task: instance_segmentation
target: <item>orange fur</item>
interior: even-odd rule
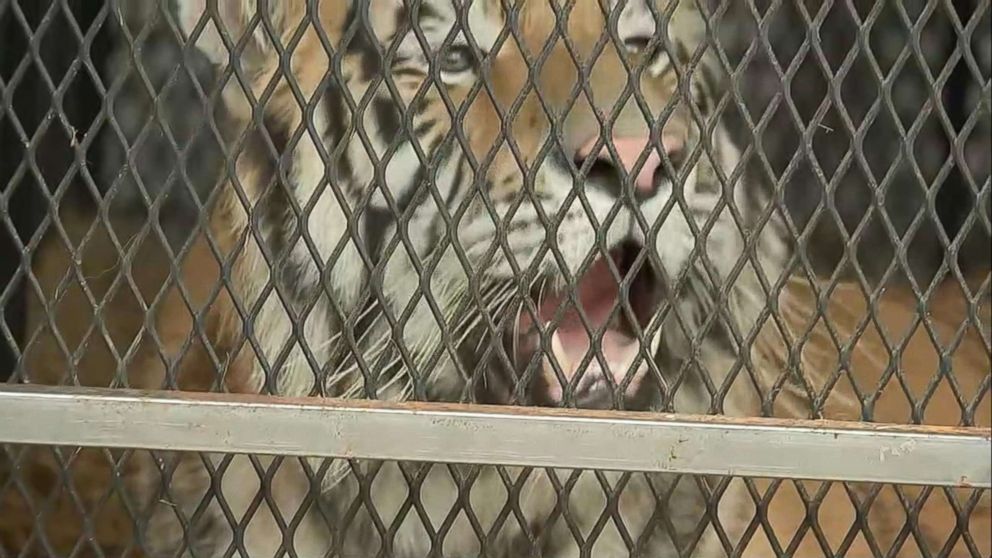
[[[65,489],[53,451],[47,448],[14,448],[31,501],[16,489],[8,489],[0,495],[0,544],[7,553],[40,548],[37,529],[41,527],[49,543],[60,553],[68,553],[85,530],[78,504]],[[105,341],[81,343],[80,327],[95,319],[104,320],[119,353],[124,351],[139,335],[144,319],[139,301],[128,288],[110,295],[99,314],[89,306],[79,285],[73,282],[51,317],[71,350],[82,347],[79,369],[81,383],[91,386],[111,386],[118,365]],[[119,554],[133,544],[133,527],[120,493],[107,493],[113,471],[107,451],[87,449],[69,453],[68,479],[82,496],[82,509],[94,511],[96,542],[107,555],[142,556],[138,553]],[[873,486],[854,484],[849,493],[835,483],[818,509],[818,520],[832,549],[841,544],[855,520],[854,502],[875,498],[866,523],[884,547],[891,544],[905,523],[905,510],[894,487],[886,486],[875,496]],[[980,395],[977,391],[989,374],[988,336],[992,306],[987,295],[978,300],[977,323],[968,327],[952,357],[953,373],[967,399]],[[923,542],[931,553],[936,552],[953,533],[957,523],[943,491],[904,486],[900,491],[911,501],[927,491],[919,522]],[[915,327],[897,368],[913,393],[920,394],[938,369],[937,353],[926,329]],[[91,291],[101,300],[120,271],[119,255],[105,233],[92,238],[81,260]],[[768,507],[769,521],[779,541],[787,547],[807,511],[794,482],[779,483]],[[965,318],[966,303],[960,287],[951,279],[938,288],[927,307],[939,339],[949,340]],[[866,317],[866,300],[855,285],[841,285],[827,301],[826,314],[843,342]],[[872,324],[852,352],[851,377],[873,387],[890,360],[881,343],[879,326]],[[169,258],[156,241],[147,240],[136,248],[142,264],[134,269],[136,283],[146,304],[167,283]],[[29,375],[37,383],[60,383],[66,359],[47,328],[27,354]],[[912,295],[903,289],[888,289],[878,305],[877,321],[898,341],[914,320],[917,303]],[[54,236],[43,244],[34,270],[48,297],[72,267],[66,251]],[[874,412],[878,422],[907,423],[910,418],[910,406],[895,377],[883,388]],[[191,252],[187,288],[201,295],[216,285],[216,260],[202,243]],[[960,425],[962,413],[946,381],[941,383],[923,416],[927,424]],[[992,549],[992,500],[985,490],[969,516],[970,535],[985,555]],[[135,452],[125,461],[121,473],[128,488],[127,499],[140,501],[141,479],[157,475],[146,453]],[[793,308],[806,309],[787,316],[794,331],[804,331],[814,320],[811,289],[793,281],[782,297],[791,297]],[[807,350],[810,362],[834,371],[838,351],[818,321]],[[204,375],[181,380],[182,387],[196,390],[213,388],[213,368],[201,348],[185,370],[204,370]],[[857,419],[849,404],[835,402],[852,395],[848,380],[838,383],[838,395],[827,400],[826,418]],[[92,223],[92,217],[69,210],[61,216],[71,238],[79,240]],[[164,321],[177,329],[166,333],[167,339],[187,334],[190,322],[184,304],[173,299],[165,305],[182,319]],[[795,557],[811,557],[823,555],[815,536],[807,528],[800,537]],[[764,531],[757,531],[744,556],[760,558],[771,553]],[[992,404],[986,392],[975,414],[977,426],[992,426]],[[44,326],[47,318],[41,300],[32,298],[29,331]],[[870,554],[863,536],[856,536],[848,555],[857,556]],[[156,387],[153,383],[132,370],[127,377],[132,386]],[[911,536],[897,557],[919,556],[920,552]],[[134,224],[117,220],[113,229],[126,240]],[[10,472],[9,464],[0,456],[0,486],[4,486]],[[801,482],[809,497],[817,493],[821,483]],[[963,505],[972,491],[959,489],[951,491]],[[961,540],[949,556],[970,556]],[[47,510],[39,527],[35,520],[39,504]],[[771,485],[759,480],[762,493]]]
[[[118,217],[111,226],[136,263],[125,270],[115,244],[100,226],[76,255],[72,253],[96,221],[95,214],[64,204],[61,218],[74,249],[68,250],[54,233],[42,244],[33,264],[41,291],[29,293],[28,337],[38,337],[25,352],[24,370],[33,383],[66,384],[65,371],[74,369],[80,385],[258,392],[262,386],[248,372],[255,368],[253,351],[245,344],[235,299],[249,309],[259,294],[241,292],[221,279],[222,266],[235,276],[253,268],[244,262],[261,262],[261,249],[250,235],[241,237],[262,194],[255,186],[268,178],[252,158],[260,155],[247,148],[237,156],[238,179],[247,184],[248,207],[242,206],[227,183],[209,224],[214,245],[200,232],[182,266],[183,290],[174,288],[169,253],[154,236],[138,238],[141,223]],[[85,449],[74,454],[63,477],[57,458],[49,449],[14,450],[16,468],[0,453],[0,546],[8,553],[40,552],[40,533],[59,554],[69,553],[80,537],[92,534],[92,542],[113,556],[128,552],[135,539],[129,506],[144,510],[159,472],[146,453],[132,453],[116,472],[109,452]],[[870,321],[866,335],[850,347],[851,362],[846,364],[823,320],[817,318],[808,288],[794,281],[783,294],[780,307],[787,334],[770,324],[760,338],[768,360],[757,364],[789,373],[788,349],[810,329],[810,340],[801,347],[803,368],[816,397],[826,388],[822,378],[839,369],[845,374],[826,400],[825,416],[850,419],[851,380],[873,389],[891,363],[878,326]],[[499,143],[504,133],[500,116],[515,100],[529,76],[521,51],[510,38],[493,62],[493,72],[500,76],[491,93],[476,96],[469,107],[469,139],[474,154],[481,158],[498,145],[498,155],[490,172],[506,175],[522,172],[511,152]],[[870,400],[876,421],[906,422],[912,418],[899,381],[918,394],[937,370],[933,345],[927,332],[917,326],[901,358],[892,363],[898,374],[883,385],[878,401]],[[975,422],[988,426],[989,397],[976,392],[989,375],[989,305],[987,296],[952,359],[953,371],[964,392],[984,397]],[[281,42],[288,44],[298,29],[304,31],[290,61],[301,92],[308,100],[327,75],[329,59],[319,36],[302,12],[302,4],[294,1]],[[512,123],[512,138],[529,159],[551,126],[536,94],[530,92]],[[842,346],[863,318],[865,302],[852,287],[840,287],[826,301],[826,319],[839,329]],[[577,72],[563,45],[557,45],[539,75],[544,91],[559,103],[569,94]],[[964,315],[957,286],[945,284],[928,305],[940,339],[948,339]],[[579,2],[568,27],[583,57],[603,27],[596,2]],[[895,288],[883,296],[876,320],[892,331],[904,331],[918,304]],[[627,79],[619,70],[616,51],[608,45],[592,76],[605,105],[619,94]],[[522,15],[530,53],[538,52],[553,23],[553,13],[544,2],[529,2]],[[833,541],[852,523],[852,506],[837,485],[818,516]],[[266,104],[271,114],[295,132],[304,115],[295,91],[281,83]],[[867,520],[890,540],[900,528],[901,505],[887,486]],[[768,510],[775,531],[794,531],[799,501],[785,482]],[[928,546],[934,551],[951,527],[945,505],[928,502],[920,521]],[[962,416],[944,381],[922,417],[929,424],[959,424]],[[336,3],[324,2],[319,18],[333,45],[338,40],[344,16]],[[972,518],[972,535],[986,550],[989,546],[987,491]],[[246,121],[252,107],[233,79],[224,96],[235,119]],[[262,95],[272,79],[284,80],[275,61],[259,68],[251,85],[253,96]],[[589,99],[579,99],[571,116],[590,129],[595,124]],[[147,306],[164,290],[154,331],[147,331]],[[674,82],[654,88],[655,105],[672,96]],[[807,533],[798,556],[816,555],[817,547]],[[118,474],[126,493],[107,492]],[[128,281],[114,282],[128,272],[138,289],[133,293]],[[15,470],[23,483],[4,488]],[[758,536],[752,553],[768,555]],[[439,105],[434,116],[443,121],[451,116]],[[467,97],[467,90],[454,90],[456,104]],[[64,488],[67,482],[77,490],[81,503]],[[48,512],[36,516],[37,502],[44,502]],[[79,508],[92,516],[94,523],[85,522]],[[863,494],[866,489],[855,485],[851,492]],[[60,292],[61,302],[50,303]]]

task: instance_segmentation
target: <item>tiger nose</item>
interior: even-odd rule
[[[633,172],[639,159],[646,154],[642,164],[633,179],[635,193],[640,197],[649,197],[655,193],[656,187],[655,176],[662,164],[661,157],[649,136],[615,136],[610,140],[616,155],[615,159],[604,143],[596,152],[596,145],[601,137],[597,135],[589,139],[577,152],[576,163],[581,164],[591,158],[615,167],[620,165],[624,171],[629,174]],[[685,146],[685,140],[676,134],[664,134],[661,139],[662,146],[673,163],[678,159]]]

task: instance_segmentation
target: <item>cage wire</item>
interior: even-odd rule
[[[907,476],[873,482],[697,470],[674,473],[537,465],[532,455],[494,465],[459,458],[377,459],[263,448],[199,453],[174,445],[107,443],[50,415],[54,392],[77,398],[154,389],[250,395],[262,406],[288,396],[455,404],[461,414],[496,404],[551,418],[550,407],[603,410],[605,419],[638,420],[626,411],[822,420],[905,425],[916,435],[989,444],[992,375],[992,203],[992,16],[988,0],[928,1],[506,0],[165,0],[157,1],[0,0],[0,376],[6,396],[37,395],[38,410],[22,424],[85,436],[74,444],[29,444],[32,433],[1,435],[0,556],[648,556],[991,556],[992,498],[981,482],[906,483]],[[879,447],[879,467],[921,451],[907,433],[901,445]],[[383,431],[367,435],[392,449],[434,442]],[[775,438],[754,436],[754,448],[801,439],[801,421]],[[839,471],[856,447],[823,460]],[[260,424],[258,437],[301,434]],[[948,456],[943,466],[989,468]],[[497,452],[518,440],[484,439]],[[918,457],[914,472],[942,467]],[[344,438],[350,422],[326,430]],[[549,445],[536,454],[565,455]]]

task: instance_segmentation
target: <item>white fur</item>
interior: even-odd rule
[[[408,228],[414,250],[400,244],[385,262],[385,308],[396,317],[412,308],[397,340],[391,327],[381,319],[371,332],[372,348],[383,350],[399,339],[416,353],[416,369],[405,373],[429,374],[439,392],[457,396],[462,383],[452,356],[440,342],[442,330],[463,326],[456,314],[467,293],[470,274],[481,272],[491,278],[512,278],[514,266],[576,276],[583,261],[595,253],[595,223],[601,226],[617,202],[605,193],[586,188],[591,215],[574,199],[567,208],[569,219],[556,234],[562,262],[541,251],[546,235],[531,201],[495,200],[496,217],[506,226],[521,228],[507,237],[510,254],[494,243],[497,224],[479,202],[474,203],[450,235],[467,249],[468,266],[448,247],[442,250],[424,243],[434,219],[432,199],[414,213]],[[443,555],[457,557],[477,556],[480,551],[479,537],[489,537],[490,546],[514,557],[511,544],[536,524],[546,529],[545,557],[566,558],[579,555],[579,549],[562,518],[552,525],[541,525],[558,504],[551,477],[565,484],[569,471],[530,471],[519,503],[524,525],[511,513],[500,526],[495,523],[506,503],[507,490],[495,468],[483,468],[468,497],[483,533],[477,533],[457,504],[457,487],[451,475],[468,476],[471,467],[434,466],[413,496],[419,498],[431,527],[425,527],[416,509],[397,515],[412,491],[398,464],[383,464],[371,482],[371,501],[385,526],[399,525],[393,544],[393,555],[402,558],[427,555],[431,550],[430,535],[450,514],[457,518],[444,540]],[[317,254],[298,245],[293,257],[312,259],[305,279],[312,281],[340,242],[348,246],[331,274],[331,294],[342,307],[354,311],[359,291],[368,279],[346,228],[344,214],[329,188],[320,192],[325,167],[306,135],[293,153],[297,200],[302,207],[317,199],[307,223]],[[272,365],[289,347],[289,358],[278,372],[278,391],[288,395],[308,394],[314,387],[314,372],[299,345],[306,344],[321,365],[333,357],[331,342],[341,333],[324,294],[305,323],[303,339],[295,339],[288,312],[274,292],[267,297],[254,326],[264,352],[259,356]],[[696,189],[701,171],[693,168],[683,187],[685,207],[676,204],[664,215],[674,196],[671,183],[640,209],[650,227],[665,219],[651,245],[669,277],[679,277],[693,264],[689,258],[697,245],[685,210],[713,207],[717,199]],[[614,522],[620,519],[636,541],[648,528],[657,529],[647,555],[660,558],[678,555],[664,539],[664,527],[648,523],[657,506],[649,482],[661,493],[674,479],[658,475],[634,475],[623,492],[617,513],[597,536],[594,557],[611,558],[630,554]],[[306,517],[292,541],[299,556],[320,556],[333,541],[319,513],[298,508],[309,486],[300,462],[285,460],[273,488],[280,513],[287,521],[298,513]],[[727,280],[743,252],[743,238],[725,209],[709,237],[700,241],[718,271],[713,281]],[[586,537],[602,515],[606,500],[597,474],[584,472],[565,504]],[[225,474],[222,491],[239,519],[259,490],[258,476],[246,458],[236,458]],[[752,326],[764,300],[757,288],[755,267],[749,263],[735,281],[729,300],[738,329]],[[695,479],[682,479],[668,505],[668,520],[689,532],[706,513]],[[565,207],[567,195],[576,187],[570,174],[547,162],[539,171],[535,185],[550,195],[541,208],[551,216]],[[340,464],[319,487],[331,512],[342,515],[358,495],[357,479]],[[245,545],[252,556],[272,556],[283,538],[267,509],[247,526]],[[345,530],[344,556],[376,556],[379,542],[368,513],[362,510]],[[401,147],[386,169],[386,188],[397,198],[413,185],[410,178],[421,165],[411,148]],[[652,22],[644,22],[645,0],[629,0],[620,18],[621,32],[632,37],[655,32]],[[501,30],[501,22],[481,10],[482,0],[476,0],[469,18],[475,38],[486,48]],[[204,476],[193,461],[186,483],[176,487],[178,508],[190,514],[204,490]],[[373,160],[355,136],[346,139],[354,173],[362,186],[372,185]],[[714,162],[725,176],[733,174],[740,156],[720,129],[714,139],[720,157]],[[610,223],[606,238],[610,245],[637,228],[630,210],[622,209]],[[425,30],[431,46],[438,46],[454,24],[454,9],[444,0],[427,0],[450,18],[451,25],[439,24]],[[700,361],[718,384],[734,360],[716,351],[702,353]],[[255,284],[247,293],[260,296],[259,282],[271,273],[257,256],[241,268],[241,280]],[[709,400],[684,388],[675,400],[680,411],[707,412]],[[678,324],[668,323],[649,341],[655,350],[665,335],[670,346],[688,347]],[[782,262],[783,253],[770,240],[760,242],[762,272],[769,272]],[[168,548],[177,532],[167,511],[156,515],[157,532],[150,533]],[[427,283],[440,314],[427,303],[416,268],[429,261],[438,263]],[[379,158],[388,140],[376,132],[374,119],[366,112],[365,123]],[[698,327],[707,316],[692,315],[693,305],[682,303],[675,308],[689,327]],[[695,556],[715,556],[722,551],[716,541],[705,537]],[[229,537],[223,516],[218,544],[208,556],[224,556]],[[422,54],[423,47],[409,34],[402,38],[401,53]],[[727,492],[721,509],[737,513],[738,487]],[[201,2],[183,1],[182,22],[191,22]],[[451,162],[438,171],[439,184],[452,181],[457,168]],[[733,188],[735,205],[745,212],[743,182]],[[607,473],[600,477],[614,487],[626,475]],[[380,396],[401,397],[409,392],[395,385]],[[357,99],[366,92],[364,84],[348,84]],[[352,369],[341,373],[358,387],[360,376]],[[388,13],[376,12],[378,26],[389,26]],[[746,406],[730,403],[727,412],[743,412]],[[367,474],[377,466],[365,462],[358,467]],[[214,51],[207,51],[217,63],[225,61]],[[407,474],[416,475],[420,467],[409,465]],[[510,468],[511,480],[525,473]]]

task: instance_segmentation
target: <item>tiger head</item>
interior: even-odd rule
[[[219,68],[227,109],[241,125],[235,183],[214,212],[214,229],[251,230],[236,275],[248,297],[262,298],[256,325],[269,366],[281,367],[283,391],[311,391],[319,371],[329,372],[324,388],[328,394],[627,408],[674,407],[673,392],[705,411],[723,387],[765,304],[761,282],[775,282],[783,257],[761,190],[743,180],[740,157],[719,120],[719,74],[700,7],[688,0],[322,0],[217,0],[182,0],[178,16],[183,31]]]

